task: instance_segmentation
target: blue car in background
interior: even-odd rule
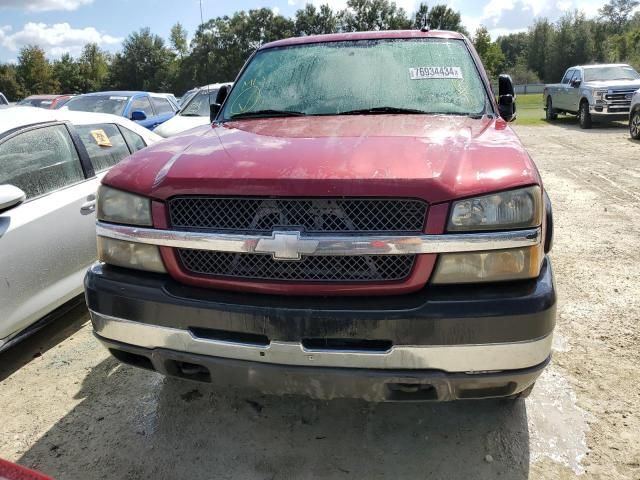
[[[104,113],[119,115],[134,121],[151,130],[173,117],[179,109],[178,105],[168,95],[133,91],[110,91],[86,94],[75,97],[68,101],[63,107],[73,111],[78,111]]]

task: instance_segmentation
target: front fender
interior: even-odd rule
[[[579,106],[585,99],[589,104],[591,106],[595,106],[595,100],[593,95],[593,91],[590,89],[583,89],[581,93],[581,96]]]

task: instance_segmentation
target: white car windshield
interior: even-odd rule
[[[305,115],[333,115],[363,113],[420,113],[473,115],[483,113],[488,103],[486,91],[473,58],[463,40],[408,38],[400,39],[362,40],[318,43],[272,48],[258,52],[242,74],[225,105],[222,118],[226,120],[243,117],[290,114]]]
[[[629,66],[607,66],[609,67],[586,68],[584,72],[585,82],[594,81],[602,81],[625,80],[635,80],[640,79],[640,74],[631,67]]]
[[[218,90],[219,89],[204,89],[195,95],[194,95],[180,112],[180,115],[189,117],[198,116],[204,116],[209,117],[210,113],[210,104],[215,100]]]

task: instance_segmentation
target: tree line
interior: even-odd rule
[[[179,22],[172,27],[168,41],[145,28],[131,34],[125,39],[119,52],[111,54],[96,44],[87,44],[77,58],[67,54],[51,62],[39,46],[30,44],[21,49],[16,64],[0,64],[0,90],[12,100],[39,93],[82,93],[109,89],[161,91],[180,94],[195,86],[216,82],[232,81],[252,52],[264,43],[287,37],[342,32],[399,29],[418,29],[427,24],[431,29],[454,30],[470,36],[490,76],[503,72],[510,73],[516,83],[557,82],[566,68],[573,65],[601,62],[626,62],[640,68],[640,13],[632,14],[639,0],[612,0],[600,9],[598,18],[588,20],[581,11],[569,12],[556,22],[540,18],[525,32],[501,36],[493,42],[486,27],[481,25],[471,36],[462,23],[460,13],[444,5],[429,6],[422,2],[415,13],[410,14],[390,0],[349,0],[346,9],[334,12],[328,5],[317,7],[309,3],[290,19],[265,8],[237,12],[232,15],[213,18],[200,25],[189,43],[188,33]]]

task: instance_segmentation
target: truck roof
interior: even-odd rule
[[[262,46],[259,50],[277,47],[294,45],[319,43],[345,41],[405,38],[432,38],[455,39],[461,40],[466,38],[463,34],[451,31],[432,30],[425,32],[418,30],[392,30],[388,31],[355,32],[307,36],[303,37],[293,37],[268,43]]]
[[[627,67],[631,66],[629,64],[619,63],[610,63],[608,64],[599,64],[579,65],[570,67],[566,70],[572,69],[579,68],[587,69],[605,67],[617,67],[622,66]]]

